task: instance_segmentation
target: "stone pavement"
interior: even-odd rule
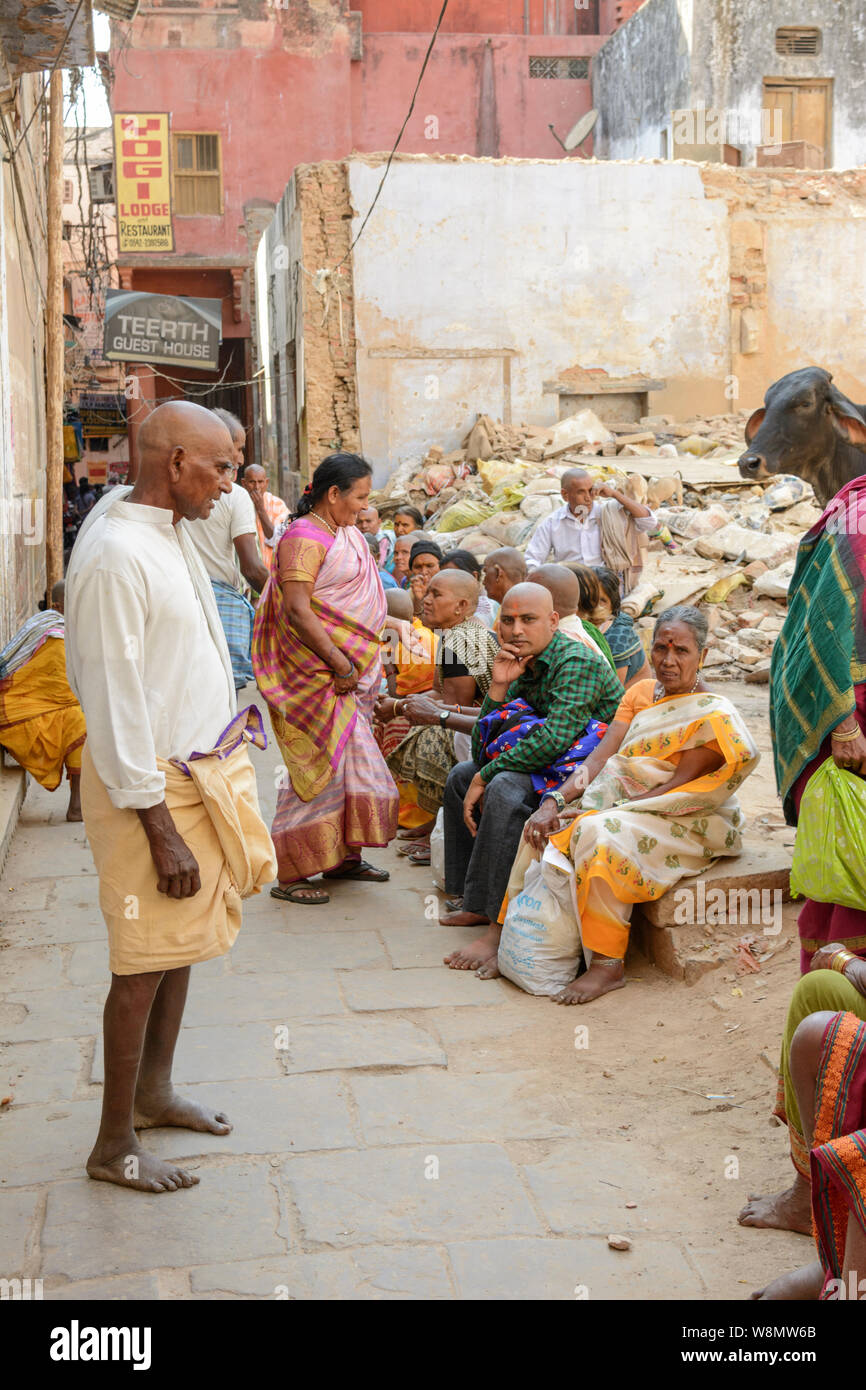
[[[728,1133],[697,1166],[689,1144],[695,1121],[667,1118],[637,1061],[648,1049],[631,1022],[637,1000],[668,1018],[688,995],[645,965],[636,967],[641,984],[612,997],[604,1016],[527,997],[507,983],[445,970],[440,957],[472,933],[438,926],[428,871],[407,866],[390,848],[369,853],[393,872],[389,885],[336,883],[329,908],[286,906],[262,894],[246,904],[243,930],[230,958],[195,967],[175,1075],[190,1093],[226,1109],[235,1126],[228,1138],[170,1130],[145,1132],[143,1143],[192,1167],[202,1179],[196,1188],[152,1197],[93,1182],[82,1171],[97,1125],[102,1070],[100,1016],[107,985],[107,952],[94,872],[83,829],[64,822],[65,794],[48,795],[31,782],[1,885],[0,1097],[13,1096],[0,1113],[2,1277],[42,1278],[46,1299],[291,1298],[525,1299],[743,1297],[742,1230],[729,1228],[731,1191],[719,1182]],[[752,1232],[749,1253],[762,1248],[764,1279],[808,1257],[797,1237],[779,1236],[770,1260]],[[263,810],[271,817],[278,760],[272,749],[256,756]],[[630,1252],[611,1251],[607,1235],[632,1235]],[[574,1031],[588,1023],[593,1042],[584,1048]]]

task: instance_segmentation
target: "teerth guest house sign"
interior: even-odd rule
[[[106,290],[104,356],[109,361],[183,364],[203,370],[217,370],[222,320],[222,300],[171,296],[142,291]]]
[[[118,113],[114,115],[114,128],[118,246],[120,253],[170,251],[174,249],[171,210],[169,115],[165,112],[144,114]]]

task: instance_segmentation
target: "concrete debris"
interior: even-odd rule
[[[740,677],[759,684],[767,681],[773,644],[782,626],[798,542],[821,515],[809,485],[798,477],[780,476],[759,484],[741,477],[735,462],[743,450],[746,412],[676,421],[672,415],[649,415],[638,421],[606,421],[588,408],[547,427],[504,424],[487,415],[479,415],[459,450],[433,445],[423,459],[405,460],[373,498],[386,525],[400,504],[416,506],[444,550],[463,546],[482,559],[503,544],[524,550],[539,522],[561,506],[561,476],[575,466],[647,503],[656,513],[660,531],[649,540],[642,580],[623,602],[648,651],[655,618],[662,609],[680,603],[696,603],[706,614],[710,629],[705,664],[712,669],[713,680]]]

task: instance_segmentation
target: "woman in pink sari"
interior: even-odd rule
[[[273,728],[288,772],[279,790],[272,835],[277,854],[279,882],[271,896],[299,904],[318,905],[329,902],[327,891],[308,882],[312,875],[382,882],[390,876],[361,858],[361,846],[386,845],[397,831],[398,792],[373,736],[370,720],[381,681],[380,641],[386,615],[384,592],[366,540],[354,523],[370,494],[370,465],[358,455],[338,453],[323,460],[303,494],[295,518],[278,543],[272,574],[257,609],[253,640],[253,663],[258,687],[268,704]]]

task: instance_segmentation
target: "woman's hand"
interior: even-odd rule
[[[397,700],[389,696],[380,696],[377,700],[374,707],[374,718],[377,723],[384,724],[390,722],[396,717],[395,712],[396,710]]]
[[[559,823],[559,813],[555,803],[552,798],[548,797],[542,800],[540,806],[526,822],[523,833],[524,838],[534,850],[543,851],[551,834],[555,833]]]
[[[349,671],[342,675],[334,673],[334,682],[335,690],[338,695],[348,694],[356,688],[359,682],[360,676],[353,662],[351,663]]]
[[[837,741],[831,734],[831,750],[835,765],[860,775],[866,775],[866,738],[860,730],[856,739]],[[850,721],[843,721],[842,725],[838,726],[834,733],[853,732],[854,724]]]
[[[845,979],[855,987],[862,996],[866,997],[866,962],[858,958],[847,962],[843,972],[836,972],[843,974]],[[810,963],[810,971],[829,969],[832,958],[840,951],[849,951],[843,942],[834,942],[820,948],[812,956]]]
[[[409,582],[409,590],[411,594],[416,615],[420,615],[422,602],[427,588],[427,580],[423,575],[418,574],[411,576]]]
[[[425,694],[413,694],[404,699],[402,712],[413,726],[433,725],[439,722],[439,715],[444,707]]]

